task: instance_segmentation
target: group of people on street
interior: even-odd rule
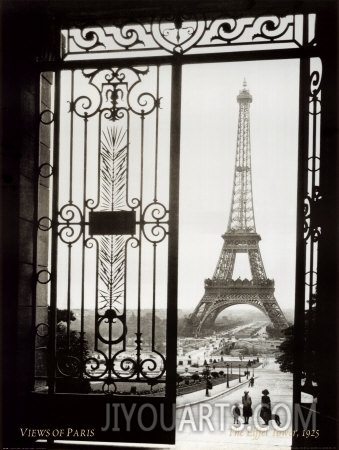
[[[271,410],[271,401],[269,396],[269,392],[266,388],[262,392],[261,403],[260,416],[264,421],[265,425],[268,425],[269,421],[272,417]],[[243,410],[242,414],[244,418],[244,423],[247,424],[249,423],[249,418],[253,416],[252,405],[252,400],[249,394],[249,391],[245,390],[242,399]],[[233,410],[234,424],[239,424],[239,418],[241,414],[238,402],[234,406]],[[254,386],[254,378],[251,385],[251,379],[248,386]]]

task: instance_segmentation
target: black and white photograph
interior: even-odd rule
[[[336,0],[239,0],[171,0],[100,0],[4,0],[1,6],[1,218],[1,444],[3,449],[68,449],[125,448],[194,450],[243,449],[336,449],[338,444],[338,322],[337,224],[338,78],[338,6]]]

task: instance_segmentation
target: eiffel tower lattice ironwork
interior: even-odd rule
[[[222,237],[224,241],[220,256],[212,279],[205,280],[205,293],[189,319],[190,328],[195,334],[199,334],[203,326],[212,326],[216,318],[221,311],[230,306],[240,304],[246,304],[253,305],[267,315],[276,329],[282,329],[288,327],[288,323],[274,296],[275,289],[273,280],[267,278],[262,259],[259,246],[260,236],[256,231],[253,204],[251,162],[250,135],[250,116],[249,111],[252,97],[244,80],[243,88],[237,97],[239,105],[239,112],[235,166],[231,209],[226,233]],[[236,257],[237,253],[247,253],[252,277],[251,280],[232,279]]]

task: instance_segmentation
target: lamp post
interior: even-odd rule
[[[205,364],[205,369],[204,374],[206,382],[206,396],[209,396],[209,379],[208,379],[210,371],[209,372],[210,366],[207,364]]]
[[[241,364],[239,364],[239,384],[241,381],[241,376],[240,372],[241,368]]]
[[[254,379],[254,366],[253,368],[253,375],[252,375]]]
[[[227,371],[227,382],[226,387],[229,388],[229,364],[226,365]]]
[[[247,363],[246,369],[246,373],[247,379],[248,381],[249,373],[249,363]]]
[[[232,373],[232,361],[231,363],[231,375]]]

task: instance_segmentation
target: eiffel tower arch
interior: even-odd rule
[[[275,288],[273,280],[267,278],[259,246],[260,236],[256,231],[253,205],[252,182],[250,138],[250,117],[249,110],[252,97],[244,80],[243,88],[237,97],[239,108],[238,130],[231,208],[226,232],[222,236],[224,242],[215,271],[212,278],[205,280],[205,293],[188,320],[188,325],[193,333],[199,334],[203,326],[212,326],[220,312],[233,305],[245,304],[254,306],[264,313],[270,320],[276,329],[282,329],[288,327],[288,323],[274,295]],[[240,253],[246,253],[248,256],[252,279],[232,279],[236,257]]]

